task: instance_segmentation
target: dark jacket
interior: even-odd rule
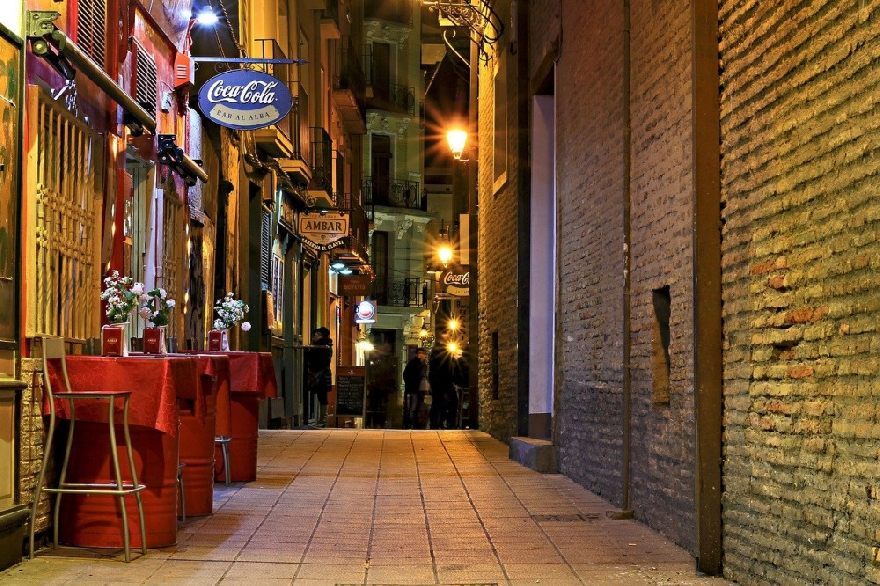
[[[305,352],[305,367],[307,375],[307,384],[311,392],[324,392],[329,391],[331,384],[331,372],[330,367],[332,356],[332,340],[326,337],[322,343],[327,347],[319,348],[307,348]]]
[[[418,392],[420,387],[422,378],[426,375],[427,365],[416,356],[409,361],[403,371],[403,377],[406,393]]]
[[[432,395],[435,394],[453,391],[456,374],[456,361],[446,350],[445,345],[436,345],[431,352],[429,360],[429,380],[431,387]]]

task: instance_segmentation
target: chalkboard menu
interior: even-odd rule
[[[336,392],[336,416],[364,416],[366,368],[362,366],[341,366],[337,369]]]

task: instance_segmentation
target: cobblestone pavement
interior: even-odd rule
[[[0,583],[29,584],[107,583],[278,584],[721,584],[725,582],[696,575],[692,556],[637,521],[607,519],[611,505],[560,475],[540,475],[507,459],[507,446],[480,432],[328,431],[262,431],[260,438],[258,481],[215,490],[215,515],[181,523],[178,546],[151,551],[127,565],[116,555],[73,549],[48,550],[0,575]]]

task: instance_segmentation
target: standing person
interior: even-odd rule
[[[329,329],[325,327],[320,327],[314,330],[310,348],[306,348],[305,357],[306,383],[309,393],[316,397],[320,407],[318,418],[318,424],[322,425],[326,423],[328,395],[332,382],[332,377],[330,368],[332,356],[332,342]]]
[[[455,362],[454,358],[447,349],[448,339],[448,334],[443,332],[432,349],[429,360],[428,373],[432,399],[430,413],[431,429],[442,429],[447,427],[448,410],[455,396],[454,382],[455,370]]]
[[[405,429],[411,429],[415,426],[420,428],[424,427],[419,420],[427,385],[427,354],[424,348],[418,348],[415,355],[407,364],[403,372],[403,376],[405,388],[404,397],[404,404],[403,425]]]

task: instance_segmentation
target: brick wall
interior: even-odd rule
[[[631,234],[632,261],[631,266],[632,479],[631,498],[635,515],[695,552],[693,312],[693,256],[692,237],[694,180],[692,170],[692,88],[690,2],[658,2],[651,0],[634,0],[631,5]],[[669,395],[668,404],[652,401],[655,318],[651,291],[668,285],[671,297]]]
[[[618,505],[623,505],[624,247],[626,180],[630,181],[631,233],[630,359],[632,379],[631,504],[636,516],[691,550],[695,549],[694,506],[693,300],[693,261],[692,236],[693,198],[691,108],[690,5],[634,1],[631,8],[630,102],[625,101],[625,13],[622,4],[599,0],[583,2],[546,0],[532,4],[530,32],[530,75],[539,75],[556,48],[560,51],[556,74],[559,319],[556,412],[556,436],[562,472]],[[655,333],[652,290],[668,285],[672,296],[669,403],[652,402],[652,364]],[[631,140],[626,144],[626,109],[631,117]],[[552,20],[561,12],[561,43],[554,38],[559,29]],[[631,159],[628,169],[625,153],[629,147]]]
[[[22,504],[32,506],[34,489],[38,478],[44,453],[44,425],[39,397],[42,396],[42,360],[24,358],[21,362],[21,379],[29,386],[22,392],[20,438],[20,479],[19,488]],[[42,531],[48,528],[50,524],[51,503],[49,494],[43,492],[36,522],[36,531]]]
[[[880,6],[875,2],[823,1],[803,4],[724,0],[720,3],[723,241],[725,435],[724,460],[724,519],[725,575],[745,583],[880,583],[880,427],[878,423],[880,279],[880,80]]]
[[[479,152],[478,182],[479,194],[478,253],[478,316],[480,343],[479,350],[478,383],[480,391],[480,427],[505,441],[516,432],[518,364],[517,355],[517,221],[518,217],[516,177],[519,169],[516,157],[517,137],[515,130],[519,122],[516,110],[515,59],[507,49],[509,42],[502,40],[496,47],[507,68],[507,94],[504,98],[507,104],[507,182],[495,192],[493,153],[495,96],[494,88],[493,63],[481,63],[479,74],[479,118],[478,122]],[[491,333],[497,330],[499,343],[498,362],[498,398],[492,398]],[[496,3],[496,9],[508,23],[509,0]]]
[[[580,2],[564,1],[561,52],[557,72],[557,183],[559,306],[558,378],[556,399],[557,439],[561,471],[587,488],[620,505],[621,499],[622,444],[623,242],[624,134],[623,123],[623,14],[620,3],[604,0]]]

